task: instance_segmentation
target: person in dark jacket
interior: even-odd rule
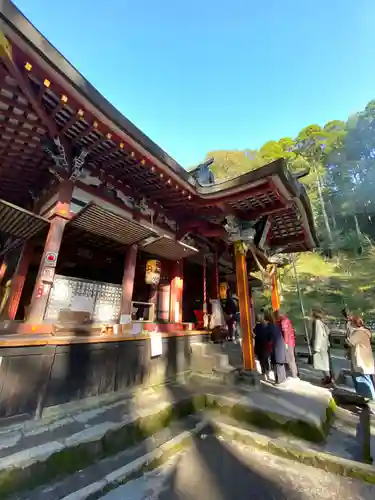
[[[275,378],[276,384],[281,384],[286,381],[286,366],[287,360],[285,344],[282,332],[280,326],[276,323],[274,315],[272,311],[267,311],[265,314],[265,320],[267,325],[268,333],[270,341],[272,347],[271,356],[271,363],[275,373]]]
[[[224,307],[225,317],[226,315],[226,321],[228,329],[228,340],[233,340],[234,327],[236,319],[237,309],[236,303],[233,298],[231,293],[229,289],[226,301]]]
[[[271,347],[269,327],[265,320],[263,310],[257,315],[257,320],[254,331],[255,337],[255,344],[254,349],[256,356],[259,361],[262,373],[267,378],[269,377],[270,367],[270,357]]]

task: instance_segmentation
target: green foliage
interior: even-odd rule
[[[334,259],[329,260],[316,252],[303,253],[298,255],[296,263],[296,268],[302,292],[305,312],[308,316],[313,307],[323,307],[330,318],[340,318],[342,307],[348,307],[351,312],[362,315],[370,319],[374,317],[375,311],[375,252],[371,247],[367,247],[362,255],[355,258],[343,252]],[[292,319],[298,334],[304,334],[304,328],[299,298],[296,285],[296,281],[292,265],[289,265],[280,270],[279,276],[281,285],[282,308]],[[266,307],[269,303],[270,299],[265,296],[262,289],[255,289],[254,298],[257,308]]]
[[[297,265],[307,312],[313,306],[323,306],[332,316],[339,316],[344,303],[355,312],[375,313],[375,255],[372,244],[375,238],[375,100],[368,103],[365,109],[349,117],[347,121],[331,120],[323,126],[312,124],[302,129],[295,138],[285,137],[278,140],[269,140],[259,150],[229,151],[214,151],[207,155],[215,159],[213,170],[219,181],[237,176],[260,167],[276,159],[285,158],[288,166],[294,174],[309,168],[309,174],[301,180],[305,186],[310,198],[320,241],[320,248],[314,253],[299,256]],[[290,268],[282,270],[281,277],[286,307],[293,318],[301,318],[300,307],[293,274]],[[256,300],[259,307],[270,300],[263,295]]]
[[[366,241],[375,239],[375,227],[373,223],[375,204],[375,100],[368,103],[364,110],[348,118],[346,122],[338,120],[331,120],[323,126],[313,124],[303,128],[295,138],[288,137],[268,141],[258,150],[212,151],[206,157],[214,157],[213,171],[219,182],[258,168],[279,158],[284,158],[292,172],[296,173],[310,168],[310,174],[302,179],[310,198],[321,243],[321,250],[324,255],[330,250],[343,251],[354,256],[358,254],[358,248]]]

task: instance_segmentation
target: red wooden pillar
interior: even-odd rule
[[[251,327],[252,331],[254,331],[256,322],[255,319],[255,305],[253,296],[252,291],[252,289],[249,285],[250,308],[251,323]]]
[[[128,324],[131,320],[131,307],[134,285],[134,281],[138,248],[138,245],[130,245],[126,250],[124,267],[124,271],[122,283],[122,295],[120,315],[120,324]]]
[[[214,258],[213,280],[212,285],[212,289],[211,294],[212,294],[211,298],[214,299],[218,299],[220,298],[220,294],[219,290],[220,286],[219,281],[219,259],[217,251],[215,251]]]
[[[43,321],[50,291],[53,281],[55,268],[60,248],[67,219],[57,215],[52,218],[43,253],[30,304],[27,317],[27,321],[37,323]]]
[[[236,269],[237,293],[239,298],[240,318],[240,322],[242,334],[242,344],[244,368],[247,370],[255,370],[255,365],[254,350],[252,329],[251,312],[251,307],[246,258],[246,248],[243,243],[240,241],[235,243],[235,257]]]
[[[23,289],[32,255],[33,248],[30,242],[26,242],[21,252],[16,268],[14,275],[11,281],[9,297],[7,303],[2,313],[5,314],[9,320],[14,320],[16,317]]]
[[[1,284],[3,279],[5,275],[7,269],[7,265],[5,261],[6,260],[2,260],[1,262],[0,269],[0,286]]]
[[[168,284],[162,284],[160,285],[159,286],[159,305],[158,303],[159,312],[158,310],[159,318],[157,319],[167,322],[169,321],[170,305],[170,285]]]
[[[183,287],[183,261],[181,260],[175,262],[173,267],[172,276],[170,296],[170,323],[182,323],[182,309]]]
[[[208,309],[207,305],[207,262],[205,254],[203,257],[203,321],[204,327],[207,327],[208,320],[207,313]]]
[[[72,181],[66,180],[61,183],[59,188],[58,197],[53,213],[50,220],[50,228],[46,240],[30,304],[28,309],[27,320],[29,322],[37,323],[43,321],[51,287],[53,283],[56,265],[65,227],[70,217],[70,205],[74,186]]]
[[[280,296],[279,291],[278,278],[277,269],[275,268],[272,273],[271,278],[271,299],[272,307],[273,311],[276,311],[280,309]]]

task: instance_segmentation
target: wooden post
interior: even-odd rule
[[[219,286],[220,288],[219,281],[219,260],[217,251],[215,251],[214,256],[214,270],[213,275],[212,290],[212,294],[211,298],[214,299],[219,299],[220,297]]]
[[[33,248],[30,242],[26,242],[24,245],[19,258],[14,275],[11,281],[9,298],[8,299],[8,303],[3,311],[6,315],[9,320],[15,320],[19,305],[30,262],[31,261]]]
[[[7,269],[7,265],[4,258],[4,260],[1,261],[0,270],[0,286],[5,275]]]
[[[53,282],[55,269],[67,219],[59,216],[54,216],[51,221],[50,227],[45,244],[43,253],[36,280],[28,312],[27,319],[28,322],[38,323],[43,321],[51,287]]]
[[[273,311],[276,311],[280,309],[280,298],[278,282],[278,278],[277,269],[275,268],[272,273],[271,278],[271,299],[272,307]]]
[[[158,306],[159,310],[157,311],[159,315],[158,319],[169,323],[170,309],[170,283],[163,283],[159,285],[159,297]]]
[[[50,219],[50,228],[46,240],[30,304],[28,309],[27,322],[37,323],[43,321],[47,305],[50,292],[53,282],[59,252],[66,224],[70,218],[70,205],[74,187],[73,182],[69,180],[65,180],[60,184],[58,192],[58,198]]]
[[[239,241],[234,244],[235,252],[236,275],[237,285],[237,293],[239,298],[240,318],[240,322],[242,334],[242,344],[244,368],[246,370],[255,370],[255,363],[253,339],[251,315],[251,305],[248,280],[246,257],[247,249],[243,242]]]
[[[208,309],[207,298],[207,264],[206,257],[204,254],[203,259],[203,308],[202,306],[203,314],[203,322],[204,328],[207,328],[208,324],[208,317],[207,313]]]
[[[131,320],[131,313],[132,315],[131,307],[134,285],[134,281],[138,249],[138,245],[132,245],[127,248],[125,256],[124,271],[122,283],[122,295],[120,315],[120,323],[123,324],[129,323]]]
[[[182,310],[183,288],[183,260],[174,262],[172,274],[171,288],[170,299],[170,323],[182,323]]]

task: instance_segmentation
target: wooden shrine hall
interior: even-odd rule
[[[45,396],[47,406],[114,389],[112,384],[132,384],[158,356],[150,353],[149,338],[156,331],[177,353],[185,340],[202,338],[208,334],[193,311],[200,310],[206,314],[208,299],[219,299],[219,283],[229,282],[239,297],[245,368],[253,368],[250,272],[269,264],[275,254],[308,251],[315,247],[317,242],[309,200],[304,188],[280,160],[226,182],[216,183],[207,163],[188,173],[115,109],[30,23],[9,0],[0,3],[0,265],[1,299],[0,378],[4,387],[11,374],[25,372],[28,394],[38,390],[49,370],[52,387]],[[77,395],[72,387],[57,392],[53,384],[61,367],[57,360],[67,358],[73,367],[74,381],[81,378],[78,366],[88,364],[101,381]],[[34,411],[34,403],[21,394],[5,403],[0,402],[0,418]],[[26,374],[25,355],[30,366]],[[126,368],[118,360],[127,359]]]

